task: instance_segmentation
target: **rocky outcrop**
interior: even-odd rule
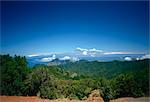
[[[103,98],[100,96],[100,94],[99,90],[95,90],[93,91],[92,91],[87,100],[87,102],[104,102]]]

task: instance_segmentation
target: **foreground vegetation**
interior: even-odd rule
[[[33,96],[39,96],[43,98],[56,99],[61,98],[78,99],[82,100],[87,99],[88,96],[93,90],[98,89],[105,102],[111,99],[122,97],[126,97],[133,96],[131,97],[149,96],[149,64],[150,60],[146,60],[126,62],[114,61],[106,63],[98,62],[90,62],[84,61],[72,63],[68,63],[68,65],[60,66],[55,66],[37,65],[32,68],[29,68],[25,57],[17,56],[12,57],[8,55],[0,55],[1,75],[1,81],[0,90],[1,88],[0,94],[2,95]]]

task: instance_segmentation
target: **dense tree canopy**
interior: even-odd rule
[[[103,98],[106,102],[114,98],[132,96],[132,97],[149,96],[149,60],[133,61],[129,61],[122,62],[124,61],[101,62],[93,61],[95,62],[81,61],[66,64],[62,66],[57,66],[37,65],[32,68],[29,68],[25,57],[17,56],[12,57],[8,55],[0,55],[0,63],[1,67],[0,68],[1,72],[0,95],[24,95],[39,96],[43,98],[56,99],[61,98],[78,99],[82,100],[86,99],[93,90],[98,90]]]
[[[1,74],[1,85],[0,87],[2,96],[3,95],[24,95],[25,90],[25,86],[24,81],[26,78],[27,74],[29,70],[29,68],[27,66],[26,58],[24,57],[17,56],[11,57],[8,55],[1,55],[0,58],[0,62],[1,68],[0,66]]]

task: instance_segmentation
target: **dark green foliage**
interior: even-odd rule
[[[123,97],[129,97],[127,96],[133,97],[148,96],[149,96],[149,78],[148,76],[146,77],[143,76],[148,75],[149,72],[142,71],[137,73],[133,73],[121,74],[119,75],[112,80],[112,87],[114,94],[113,92],[114,97],[113,95],[114,98]],[[146,75],[142,75],[143,72]]]
[[[8,55],[2,55],[0,56],[1,74],[1,88],[0,86],[1,91],[0,94],[3,95],[24,95],[24,94],[26,90],[24,82],[25,79],[28,71],[29,69],[27,67],[27,63],[25,57],[16,56],[12,57],[11,57]]]
[[[59,69],[55,67],[50,67],[43,65],[39,65],[35,67],[30,71],[32,72],[27,75],[27,80],[25,81],[29,91],[28,90],[28,95],[32,95],[36,96],[34,95],[40,96],[44,98],[54,99],[58,98],[58,96],[56,92],[57,92],[55,80],[58,78],[62,78],[63,80],[63,76],[64,76],[62,71]]]
[[[50,79],[49,72],[48,74],[48,69],[47,68],[39,67],[41,68],[36,68],[32,70],[32,72],[28,74],[27,79],[25,82],[26,82],[27,86],[29,86],[29,90],[28,95],[36,95],[37,94],[39,90],[41,85],[46,81]]]
[[[89,62],[84,60],[77,62],[73,63],[69,63],[65,65],[57,67],[55,66],[37,65],[32,68],[28,68],[27,65],[26,58],[24,57],[16,56],[12,57],[8,55],[1,55],[0,58],[1,81],[0,90],[1,88],[0,95],[24,95],[39,96],[43,98],[56,99],[61,98],[78,99],[82,100],[86,99],[93,90],[99,90],[101,95],[105,102],[107,102],[111,99],[122,97],[126,97],[130,96],[135,97],[145,96],[149,96],[149,60],[133,61],[126,61],[98,62],[97,61]]]
[[[39,93],[39,97],[40,96],[43,98],[55,99],[59,98],[59,93],[56,91],[60,91],[56,89],[58,88],[55,87],[55,84],[52,79],[48,79],[50,80],[47,80],[41,84],[39,91],[38,95]]]
[[[100,88],[100,92],[102,97],[103,97],[104,101],[107,102],[111,99],[113,99],[113,95],[111,87],[110,87],[108,83],[106,86]]]
[[[135,83],[134,78],[132,74],[124,74],[126,75],[123,74],[119,75],[117,78],[116,76],[115,82],[113,87],[115,91],[116,95],[116,97],[119,97],[124,96],[122,97],[129,96],[133,96],[134,90],[134,89],[136,86],[136,81]]]

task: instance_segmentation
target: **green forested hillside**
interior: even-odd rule
[[[97,77],[103,77],[112,78],[110,77],[115,76],[121,73],[135,72],[139,72],[145,70],[147,70],[149,67],[150,60],[146,59],[144,60],[140,60],[136,61],[138,60],[132,61],[114,61],[106,62],[90,61],[83,60],[76,62],[72,62],[59,66],[61,68],[67,71],[70,71],[75,72],[81,75],[85,75],[85,74],[90,76]]]
[[[0,70],[1,74],[0,93],[2,95],[8,95],[39,96],[43,98],[56,99],[61,98],[78,99],[83,100],[87,98],[91,91],[96,89],[99,90],[102,97],[107,102],[111,99],[122,97],[130,96],[135,97],[145,96],[149,96],[149,60],[134,61],[126,62],[115,61],[111,62],[98,62],[96,61],[92,62],[82,61],[71,63],[61,66],[57,67],[55,66],[37,65],[32,68],[27,67],[27,62],[25,57],[17,56],[12,57],[8,55],[0,55]]]

